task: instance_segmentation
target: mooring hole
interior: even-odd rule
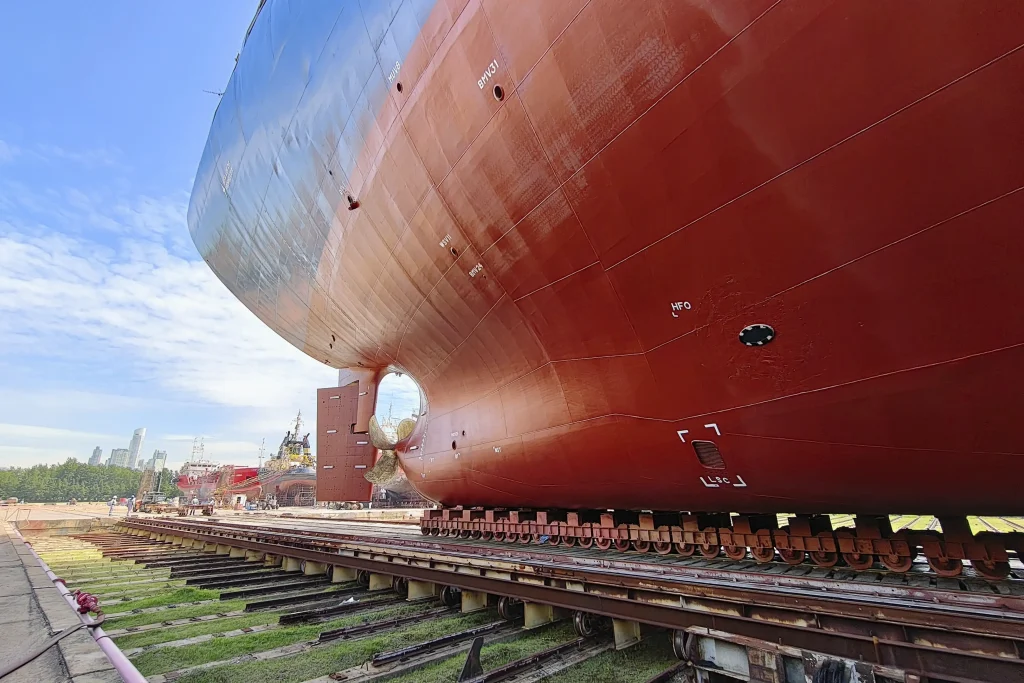
[[[711,441],[699,440],[695,440],[691,443],[698,461],[706,468],[711,469],[725,469],[725,464],[721,452],[715,443]]]

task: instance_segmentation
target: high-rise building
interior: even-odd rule
[[[108,464],[110,466],[127,467],[129,458],[129,449],[125,449],[112,449]]]
[[[165,468],[166,464],[167,455],[166,451],[160,450],[155,450],[151,460],[147,466],[149,469],[153,469],[156,472],[160,472]]]
[[[99,446],[95,447],[89,460],[88,464],[92,466],[96,466],[101,464],[102,454],[102,450]]]
[[[142,447],[146,432],[146,428],[145,427],[139,428],[134,431],[129,450],[129,456],[127,464],[127,467],[131,469],[135,469]]]

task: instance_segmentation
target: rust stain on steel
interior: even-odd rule
[[[830,616],[829,631],[813,622],[799,628],[791,624],[755,620],[747,614],[704,613],[685,609],[685,605],[669,606],[638,601],[635,591],[624,599],[540,585],[496,580],[474,574],[454,574],[431,569],[383,563],[355,557],[347,558],[344,564],[360,569],[403,576],[414,579],[454,585],[470,590],[514,597],[524,600],[681,630],[694,626],[725,631],[741,636],[775,642],[788,646],[919,671],[925,661],[927,673],[936,678],[959,675],[968,670],[980,680],[1017,680],[1024,672],[1024,662],[951,648],[929,648],[901,639],[871,637],[862,631],[869,625],[856,615]],[[237,545],[314,561],[336,563],[340,556],[319,550],[246,540],[236,541]],[[210,537],[210,529],[203,533],[181,530],[174,533],[188,537]],[[136,522],[126,522],[125,526],[140,528],[168,528]],[[950,638],[955,639],[957,635],[955,628],[947,628]],[[1018,638],[1011,646],[1024,647]],[[747,593],[747,604],[753,603],[753,596]],[[899,628],[894,627],[893,634],[900,634]]]
[[[345,543],[344,547],[360,548],[386,546],[488,559],[495,561],[500,558],[516,561],[521,570],[561,578],[568,577],[566,565],[583,569],[621,570],[626,575],[656,574],[658,578],[650,578],[660,590],[671,590],[670,581],[692,577],[767,585],[803,587],[813,585],[823,591],[839,591],[876,597],[895,597],[926,602],[930,605],[971,606],[1000,609],[1024,614],[1024,597],[984,592],[952,591],[941,589],[854,582],[828,578],[795,577],[702,567],[697,568],[674,566],[670,568],[630,560],[628,556],[621,559],[593,559],[576,557],[571,554],[556,555],[549,553],[531,552],[528,545],[513,550],[471,547],[464,544],[402,539],[367,541],[366,536],[331,532],[331,543]],[[316,537],[324,544],[324,533],[295,530],[284,534],[279,526],[234,525],[220,522],[219,528],[241,530],[260,529],[263,533],[276,534],[284,538],[292,536]],[[524,565],[523,559],[551,563],[556,560],[563,565]],[[179,522],[209,527],[210,523],[205,522]]]
[[[672,581],[656,582],[657,591],[699,598],[710,598],[727,603],[750,604],[753,600],[766,607],[793,609],[822,614],[839,614],[874,620],[916,624],[939,628],[955,628],[959,631],[982,633],[999,633],[1006,637],[1013,637],[1020,624],[1006,619],[1009,614],[987,615],[974,611],[965,616],[956,616],[954,607],[939,609],[935,604],[910,601],[900,604],[879,596],[843,595],[843,600],[836,600],[837,591],[795,590],[787,587],[758,585],[752,586],[732,582],[726,585],[707,580],[695,580],[685,576]],[[523,563],[522,567],[529,573],[548,570],[548,576],[584,582],[590,585],[614,585],[635,590],[652,583],[635,576],[636,572],[596,572],[577,567],[556,572],[550,567],[536,567]],[[263,534],[273,538],[284,538],[294,545],[296,539],[276,529]],[[161,528],[187,528],[188,523],[165,522]],[[231,529],[200,525],[207,534]],[[456,565],[466,561],[452,556],[446,560]],[[401,559],[388,557],[388,565],[396,572],[395,561]],[[633,567],[638,569],[644,566],[637,563]],[[847,584],[831,581],[840,586]],[[378,550],[381,544],[373,544]]]

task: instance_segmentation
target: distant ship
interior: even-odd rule
[[[193,458],[180,470],[177,485],[190,501],[194,496],[202,502],[213,501],[225,506],[257,500],[272,501],[280,505],[309,506],[316,500],[316,464],[311,452],[308,433],[300,437],[302,422],[301,410],[295,420],[294,428],[286,433],[276,454],[260,467],[225,465],[215,463],[202,456],[202,445],[193,448]]]

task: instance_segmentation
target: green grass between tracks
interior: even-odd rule
[[[276,623],[278,614],[257,612],[241,616],[182,625],[171,628],[153,630],[127,634],[112,638],[121,650],[125,650],[203,635],[224,632],[247,627]]]
[[[554,626],[525,633],[514,640],[487,645],[486,641],[481,651],[481,665],[485,672],[576,638],[572,624],[563,623]],[[461,654],[390,679],[388,683],[451,683],[457,680],[465,662],[465,654]]]
[[[115,613],[129,611],[135,609],[142,609],[196,601],[217,599],[221,591],[188,587],[181,587],[176,590],[149,597],[143,597],[135,600],[118,602],[113,602],[104,606],[104,612]]]
[[[109,593],[144,593],[164,588],[178,589],[186,586],[185,579],[172,579],[160,577],[154,577],[154,581],[150,583],[140,583],[141,578],[112,581],[105,581],[104,580],[76,582],[68,579],[70,585],[85,591],[96,594]]]
[[[246,601],[242,600],[233,600],[231,601],[220,601],[199,605],[186,605],[156,612],[128,615],[109,620],[105,625],[109,630],[120,629],[186,618],[232,612],[244,609]],[[209,599],[207,596],[202,598],[188,598],[187,601],[205,599]],[[168,603],[183,602],[186,600],[172,601]],[[128,606],[134,603],[123,603]],[[150,607],[155,605],[145,605]]]
[[[219,661],[245,654],[264,651],[300,642],[315,640],[321,631],[370,622],[425,610],[428,606],[411,604],[392,607],[370,614],[354,615],[324,623],[283,627],[268,631],[229,638],[216,639],[202,643],[166,648],[133,656],[132,661],[144,676],[167,672],[205,663]],[[184,638],[177,629],[173,629],[175,639]],[[214,632],[229,630],[225,627]]]
[[[299,683],[364,663],[376,653],[397,649],[483,624],[496,619],[496,615],[489,611],[428,621],[362,640],[321,646],[300,654],[273,660],[228,664],[190,673],[176,679],[175,683]],[[327,630],[327,624],[320,624],[317,630]]]
[[[641,683],[678,662],[672,652],[668,637],[663,633],[654,633],[639,645],[625,650],[604,652],[586,661],[562,671],[546,679],[544,683]]]
[[[202,622],[118,636],[113,639],[122,650],[212,633],[217,633],[261,624],[276,623],[279,616],[279,611],[260,611],[250,614],[213,621]],[[153,619],[145,623],[157,623],[207,614],[215,614],[243,609],[248,600],[241,599],[203,605],[189,605],[153,613]],[[123,618],[111,622],[111,628],[126,628],[121,625]],[[347,584],[338,584],[337,589],[351,587]],[[147,615],[132,615],[134,620]],[[144,625],[141,623],[130,623],[129,626]],[[326,593],[336,590],[333,586]],[[224,605],[228,605],[230,609],[224,609]]]

